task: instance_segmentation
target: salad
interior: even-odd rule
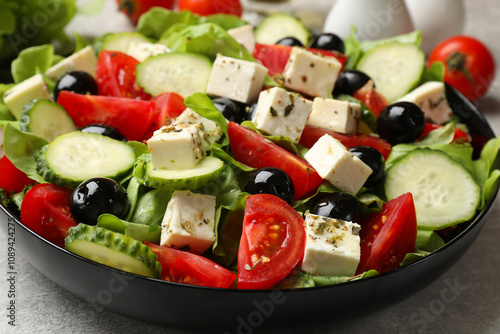
[[[75,53],[60,61],[49,44],[24,50],[11,65],[16,84],[2,86],[0,184],[3,205],[19,216],[22,223],[47,240],[78,255],[127,272],[186,284],[244,289],[299,288],[342,283],[391,271],[422,258],[446,244],[495,196],[500,172],[493,167],[500,145],[498,138],[485,142],[471,137],[446,100],[443,64],[435,63],[427,69],[418,32],[383,40],[360,42],[353,35],[344,41],[332,34],[313,35],[299,20],[287,14],[274,14],[254,28],[235,16],[223,15],[201,16],[155,8],[140,17],[137,32],[106,34],[89,45],[80,38]]]

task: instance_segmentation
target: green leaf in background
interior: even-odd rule
[[[75,49],[74,51],[75,53],[79,51],[89,45],[91,45],[91,43],[89,40],[75,32],[74,34],[75,44]]]
[[[0,8],[0,35],[8,34],[11,33],[15,32],[16,28],[16,18],[14,13],[10,10],[4,8]]]
[[[50,44],[46,44],[44,45],[36,46],[28,48],[20,52],[19,55],[12,63],[11,71],[15,82],[18,83],[23,81],[38,73],[45,73],[46,70],[52,66],[54,58],[54,47]]]
[[[140,17],[137,26],[137,31],[150,38],[158,40],[169,28],[176,24],[180,23],[186,25],[199,24],[199,16],[188,11],[183,11],[178,13],[164,8],[154,7]]]
[[[77,12],[77,13],[81,15],[90,16],[95,15],[101,12],[104,6],[105,2],[105,0],[90,0],[83,4],[78,7]]]

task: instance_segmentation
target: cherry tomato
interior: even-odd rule
[[[231,149],[236,160],[254,168],[273,167],[279,168],[286,172],[291,179],[294,185],[294,199],[298,199],[319,187],[323,180],[312,166],[309,165],[306,161],[291,153],[252,130],[243,127],[231,121],[228,125],[228,131]]]
[[[21,192],[27,185],[36,183],[32,180],[26,175],[26,174],[14,166],[10,160],[4,155],[0,160],[0,189],[11,192],[16,193]]]
[[[68,234],[69,227],[78,225],[71,214],[69,207],[72,190],[65,188],[59,187],[53,184],[46,183],[36,185],[27,191],[21,206],[21,220],[23,224],[42,237],[59,246],[64,248],[64,240]]]
[[[202,256],[179,250],[173,249],[168,247],[157,245],[147,241],[143,242],[158,256],[158,260],[162,266],[161,279],[168,281],[193,285],[220,288],[230,288],[237,276],[232,272],[210,260]]]
[[[486,94],[493,81],[495,74],[495,61],[489,49],[480,41],[472,37],[460,35],[445,40],[436,46],[429,56],[428,63],[429,67],[434,62],[441,62],[446,66],[445,75],[445,82],[452,86],[462,93],[465,97],[472,101],[479,99]]]
[[[397,269],[407,253],[413,252],[415,248],[417,229],[416,214],[412,194],[406,193],[384,204],[381,212],[370,215],[362,222],[362,227],[360,232],[361,244],[361,258],[356,273],[360,274],[368,270],[374,269],[381,273]]]
[[[268,289],[279,282],[290,273],[303,257],[306,240],[304,221],[301,215],[283,200],[273,195],[263,194],[248,196],[246,203],[242,234],[238,254],[238,289]]]
[[[184,102],[184,98],[178,94],[174,92],[167,92],[159,95],[154,98],[155,106],[154,115],[152,116],[152,120],[150,128],[146,132],[143,138],[143,141],[147,141],[154,134],[152,133],[165,125],[168,125],[171,120],[179,116],[186,108]]]
[[[242,6],[239,0],[178,0],[177,6],[180,11],[187,10],[200,15],[205,16],[219,13],[230,14],[241,17],[242,13]]]
[[[59,95],[57,102],[63,106],[75,123],[76,126],[80,128],[91,124],[106,124],[114,127],[129,140],[141,140],[149,128],[153,118],[155,106],[154,101],[146,101],[124,98],[103,96],[81,95],[66,91],[62,91]]]
[[[96,80],[98,87],[98,94],[103,96],[124,97],[145,100],[150,100],[152,97],[148,94],[140,87],[136,84],[136,66],[139,62],[134,58],[123,53],[115,51],[104,50],[99,53],[96,68]]]
[[[299,143],[307,148],[311,148],[316,142],[320,138],[324,135],[328,134],[340,141],[348,149],[353,147],[362,146],[369,146],[379,151],[386,160],[389,155],[392,147],[390,143],[376,136],[368,134],[360,134],[350,135],[342,134],[322,128],[315,127],[308,125],[306,125],[301,136]]]
[[[151,8],[156,6],[165,8],[170,9],[174,9],[176,0],[116,0],[120,10],[129,17],[131,21],[136,25],[141,15],[146,12]]]
[[[373,112],[375,116],[378,116],[384,108],[388,106],[388,102],[386,98],[382,94],[376,90],[374,86],[373,81],[370,80],[362,87],[355,92],[354,91],[353,97],[359,100],[365,105]]]

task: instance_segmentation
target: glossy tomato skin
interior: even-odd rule
[[[153,132],[159,129],[163,126],[170,124],[172,120],[180,115],[186,108],[184,102],[184,98],[178,94],[174,92],[166,92],[156,96],[153,100],[155,104],[154,111],[151,120],[149,129],[146,132],[142,139],[145,143],[153,134]]]
[[[377,91],[372,80],[369,80],[364,86],[354,92],[352,96],[360,101],[365,105],[377,116],[387,107],[389,103],[385,97],[381,93]]]
[[[200,15],[204,16],[221,13],[226,14],[231,14],[236,16],[241,17],[242,13],[242,6],[240,0],[178,0],[177,6],[180,11],[187,10]]]
[[[304,160],[289,152],[254,131],[232,122],[228,123],[228,131],[231,149],[236,160],[254,168],[274,167],[282,169],[292,180],[294,187],[294,199],[300,198],[318,188],[323,181],[315,169]]]
[[[32,180],[24,173],[20,170],[4,155],[4,156],[0,158],[0,189],[10,192],[17,193],[23,190],[25,186],[36,183]]]
[[[472,37],[460,35],[445,40],[436,46],[428,57],[428,65],[430,66],[435,62],[442,62],[445,66],[445,82],[458,90],[469,100],[474,101],[482,97],[486,94],[494,79],[495,73],[495,61],[489,49],[480,41]]]
[[[362,224],[362,228],[360,232],[361,244],[361,255],[360,262],[357,269],[356,274],[360,274],[369,270],[374,269],[381,273],[397,269],[407,253],[413,252],[415,248],[417,229],[416,213],[414,205],[413,198],[411,193],[406,193],[384,204],[381,212],[368,216]]]
[[[306,235],[303,217],[283,200],[273,195],[266,194],[250,195],[246,202],[242,234],[238,254],[238,289],[269,289],[286,277],[303,258],[306,241]]]
[[[237,276],[232,272],[210,260],[202,256],[179,250],[174,249],[167,247],[158,245],[147,241],[143,242],[158,256],[158,260],[162,266],[161,279],[168,281],[193,285],[220,288],[230,288],[235,281]]]
[[[131,21],[136,25],[141,15],[146,12],[151,8],[156,6],[161,7],[168,9],[174,9],[176,0],[116,0],[119,8],[124,14],[128,16]]]
[[[69,228],[77,224],[71,213],[69,208],[72,191],[70,189],[59,187],[53,184],[46,183],[36,185],[27,191],[21,206],[21,222],[35,233],[59,246],[64,248],[64,240],[68,234]]]

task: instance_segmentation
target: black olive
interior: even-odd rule
[[[311,211],[311,213],[321,216],[348,221],[359,224],[362,222],[362,215],[360,203],[357,198],[350,194],[337,192],[329,195],[316,204]]]
[[[343,94],[352,95],[358,90],[364,86],[365,86],[367,82],[371,80],[369,76],[363,72],[356,70],[347,70],[340,72],[338,77],[333,91],[333,95],[336,96]]]
[[[92,178],[81,183],[72,193],[70,204],[70,210],[72,214],[78,222],[96,226],[99,215],[106,213],[112,214],[121,219],[125,219],[130,209],[130,204],[128,199],[126,190],[117,182],[108,178]]]
[[[81,132],[86,133],[94,133],[109,137],[116,140],[123,141],[127,141],[126,137],[118,130],[114,127],[109,125],[103,124],[91,124],[81,128]]]
[[[274,44],[276,44],[288,46],[296,46],[303,47],[304,45],[301,41],[294,37],[286,37],[279,40],[279,41]]]
[[[54,96],[54,99],[56,102],[60,91],[64,90],[69,91],[80,94],[85,94],[98,95],[98,87],[96,82],[94,78],[89,73],[81,71],[73,71],[68,73],[67,73],[60,78],[56,84],[53,92]]]
[[[231,121],[239,124],[244,121],[248,119],[247,105],[232,100],[228,98],[223,97],[219,97],[212,100],[212,101],[217,109],[221,112],[228,121]]]
[[[345,54],[345,46],[343,40],[338,36],[334,34],[330,33],[323,33],[319,35],[312,41],[310,46],[311,48],[320,49],[331,51],[337,51]]]
[[[365,187],[370,188],[374,187],[384,178],[385,174],[385,162],[383,157],[381,153],[377,150],[371,147],[367,146],[358,146],[350,148],[350,151],[372,169],[373,173],[369,176],[364,185]]]
[[[421,109],[416,104],[409,102],[397,102],[386,107],[380,114],[377,119],[377,130],[380,137],[386,140],[393,145],[412,142],[419,138],[423,132],[425,125],[425,116]]]
[[[278,168],[272,167],[266,167],[255,171],[252,173],[245,183],[243,190],[251,194],[261,194],[263,193],[277,196],[289,203],[293,200],[294,192],[294,185],[287,173]]]

